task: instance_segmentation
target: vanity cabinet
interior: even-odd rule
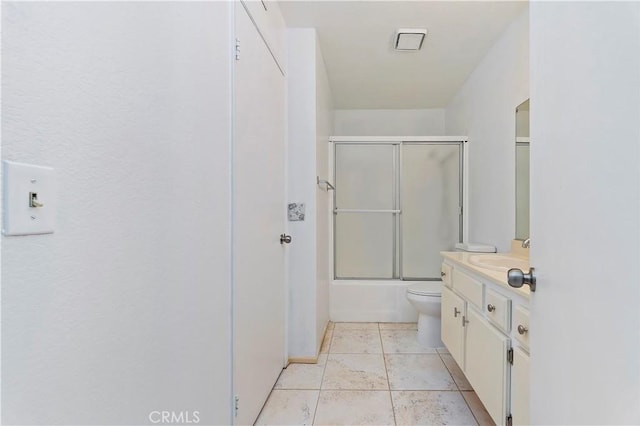
[[[511,371],[511,410],[512,420],[514,425],[521,425],[529,423],[529,389],[530,385],[529,376],[529,355],[522,349],[517,347],[513,349],[513,363]]]
[[[526,300],[516,295],[511,295],[508,289],[500,288],[489,281],[458,266],[445,263],[450,280],[445,282],[442,291],[442,340],[454,359],[458,364],[496,424],[509,424],[520,425],[529,423],[529,365],[528,342],[528,311],[525,306]],[[512,303],[515,307],[512,313]]]

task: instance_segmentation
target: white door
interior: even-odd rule
[[[530,2],[531,116],[531,238],[530,261],[538,272],[537,289],[531,298],[530,322],[531,368],[531,420],[533,424],[640,424],[640,280],[637,275],[640,264],[640,2]]]
[[[285,311],[285,290],[284,259],[286,247],[280,244],[279,235],[285,231],[285,194],[284,171],[285,133],[285,79],[243,7],[236,2],[236,37],[240,43],[240,58],[235,63],[234,74],[235,84],[234,193],[233,231],[234,235],[233,358],[234,395],[239,398],[236,424],[253,424],[259,412],[284,365]]]

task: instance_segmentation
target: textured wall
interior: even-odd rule
[[[225,3],[127,3],[3,3],[2,66],[2,158],[55,167],[58,178],[58,220],[55,235],[2,238],[2,422],[8,424],[145,424],[151,410],[199,411],[200,424],[230,423],[229,250],[229,6]]]

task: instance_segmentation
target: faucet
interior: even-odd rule
[[[521,248],[529,248],[530,246],[530,238],[528,238],[523,241],[521,246],[523,247]]]

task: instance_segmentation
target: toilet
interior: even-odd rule
[[[419,313],[417,338],[419,343],[425,347],[435,348],[444,346],[441,340],[441,300],[442,282],[438,281],[431,282],[421,282],[408,286],[406,295],[408,300]],[[495,253],[497,247],[479,243],[470,243],[459,243],[454,246],[456,251],[480,253]]]
[[[442,283],[437,281],[431,282],[422,282],[410,285],[407,289],[407,299],[419,313],[417,338],[419,343],[423,346],[432,348],[443,347],[441,340],[441,301]]]

